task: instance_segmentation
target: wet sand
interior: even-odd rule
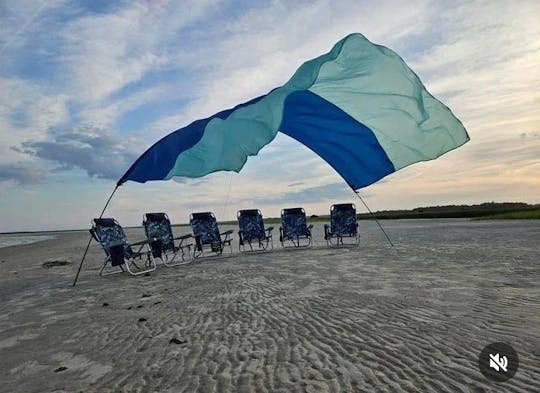
[[[361,222],[362,243],[358,249],[327,249],[322,240],[322,225],[316,224],[314,236],[318,240],[311,250],[283,251],[276,241],[274,253],[239,255],[224,259],[208,260],[174,268],[160,267],[149,276],[133,277],[124,274],[103,278],[97,276],[103,253],[94,242],[77,288],[70,287],[87,238],[87,233],[63,233],[51,240],[0,249],[0,381],[1,392],[354,392],[540,392],[540,221],[403,220],[382,222],[397,246],[390,248],[373,222]],[[500,384],[486,380],[477,368],[478,357],[483,347],[494,341],[506,341],[518,352],[521,364],[514,378]],[[133,241],[142,239],[142,229],[131,229],[127,234]],[[44,268],[43,263],[58,260],[73,263]],[[178,235],[188,228],[175,228]]]

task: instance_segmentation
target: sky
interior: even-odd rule
[[[134,1],[0,0],[0,232],[13,231],[88,228],[93,217],[97,217],[117,181],[139,155],[163,136],[194,121],[263,94],[285,83],[303,62],[327,52],[340,38],[357,31],[372,41],[396,51],[421,78],[429,92],[450,107],[467,129],[472,141],[434,161],[417,163],[359,191],[372,210],[401,209],[447,204],[467,204],[495,201],[540,202],[540,1],[440,1],[331,1]],[[220,220],[235,219],[237,209],[259,207],[266,217],[277,217],[282,207],[304,206],[308,214],[327,214],[332,203],[359,201],[334,170],[310,150],[280,132],[274,141],[249,160],[241,173],[219,172],[200,179],[179,179],[141,184],[129,182],[120,187],[106,212],[127,226],[140,225],[144,212],[165,211],[176,223],[187,222],[190,211],[213,211]]]

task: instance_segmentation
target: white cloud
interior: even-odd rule
[[[67,24],[58,34],[63,46],[60,62],[68,77],[67,89],[78,92],[75,97],[85,103],[95,103],[107,98],[130,84],[141,80],[146,73],[167,65],[169,58],[168,49],[177,33],[190,26],[208,14],[216,6],[216,1],[190,1],[180,7],[175,3],[130,2],[127,7],[116,9],[110,13],[97,15],[91,14],[78,18]]]
[[[28,157],[10,148],[30,139],[35,140],[42,140],[46,138],[48,130],[68,120],[67,95],[49,95],[38,86],[27,81],[15,78],[0,78],[0,163],[11,163],[17,160],[27,161]]]
[[[286,81],[302,62],[328,51],[334,43],[347,34],[359,31],[375,42],[400,52],[434,95],[443,99],[464,123],[473,138],[467,145],[437,160],[414,165],[367,189],[373,209],[409,207],[439,203],[511,199],[535,202],[540,190],[537,180],[540,147],[534,134],[540,130],[540,91],[535,87],[540,86],[540,3],[525,1],[512,2],[482,1],[447,4],[425,1],[412,5],[399,1],[368,3],[354,1],[277,2],[252,6],[240,11],[218,1],[195,1],[178,6],[176,2],[129,2],[108,7],[107,12],[87,12],[78,4],[47,1],[42,9],[39,3],[14,1],[0,9],[0,48],[5,48],[0,77],[0,163],[29,167],[43,162],[9,148],[29,141],[51,143],[57,136],[86,127],[102,127],[136,155],[170,131],[264,93]],[[309,150],[282,136],[263,149],[260,157],[250,158],[241,175],[215,174],[199,184],[189,181],[183,184],[158,182],[139,185],[128,183],[111,206],[128,223],[139,221],[140,210],[169,210],[182,218],[189,210],[223,205],[231,182],[230,206],[247,206],[252,199],[285,197],[291,191],[301,199],[301,191],[313,186],[327,186],[341,180],[335,172]],[[154,105],[157,114],[128,131],[114,132],[126,114],[139,114]],[[93,203],[81,201],[81,216],[92,213]],[[87,182],[83,171],[70,172],[75,183]],[[310,209],[327,211],[327,203],[309,203]],[[11,167],[6,167],[5,173],[16,174]]]

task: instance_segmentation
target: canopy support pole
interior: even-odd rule
[[[78,278],[88,251],[93,238],[91,234],[88,242],[78,269],[76,276],[72,285],[73,286],[75,286],[78,280]],[[118,184],[115,188],[109,197],[105,205],[102,210],[100,215],[99,218],[102,218],[103,215],[112,198],[119,186]]]
[[[379,222],[374,214],[360,195],[358,191],[351,187],[357,196],[363,204],[374,219],[377,224],[385,236],[391,246],[394,247],[394,245],[386,232]]]

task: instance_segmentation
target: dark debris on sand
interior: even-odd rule
[[[171,338],[173,339],[170,339],[169,343],[176,344],[184,344],[188,341],[187,340],[175,338]]]
[[[72,262],[68,260],[57,259],[59,260],[49,260],[43,263],[42,266],[44,268],[50,268],[60,266],[72,265]]]

